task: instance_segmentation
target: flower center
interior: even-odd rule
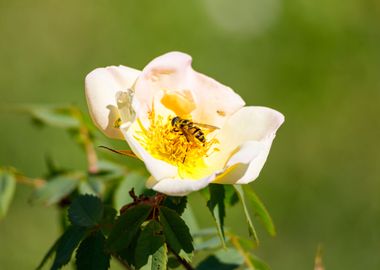
[[[140,130],[136,131],[135,137],[139,142],[150,154],[156,158],[167,162],[177,167],[180,178],[200,179],[213,171],[205,164],[205,158],[219,150],[215,145],[219,143],[217,139],[207,137],[213,131],[206,128],[202,128],[198,126],[190,120],[177,117],[168,116],[167,118],[155,114],[153,109],[149,116],[150,126],[146,129],[138,119]]]

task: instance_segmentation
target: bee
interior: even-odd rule
[[[187,141],[189,142],[194,140],[194,138],[205,145],[206,141],[205,135],[201,128],[205,128],[205,129],[213,131],[220,128],[217,127],[205,124],[196,123],[186,119],[182,119],[181,117],[177,116],[171,120],[171,124],[173,128],[173,131],[177,132],[181,132],[181,134],[185,136]]]

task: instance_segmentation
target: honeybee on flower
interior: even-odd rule
[[[284,116],[277,111],[266,107],[246,106],[242,98],[230,88],[192,69],[190,55],[178,52],[170,52],[153,60],[141,71],[123,66],[114,66],[96,69],[87,75],[85,82],[86,95],[90,113],[95,124],[108,137],[126,140],[134,154],[143,161],[151,175],[146,184],[150,188],[166,194],[180,196],[201,189],[210,183],[229,184],[246,184],[257,178],[266,160],[276,132],[284,120]]]

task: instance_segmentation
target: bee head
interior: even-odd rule
[[[180,118],[178,116],[174,117],[171,121],[171,125],[174,126],[179,122]]]

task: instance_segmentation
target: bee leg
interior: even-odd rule
[[[185,155],[183,159],[182,163],[186,163],[185,162],[187,155],[188,149],[188,145],[186,148]]]

